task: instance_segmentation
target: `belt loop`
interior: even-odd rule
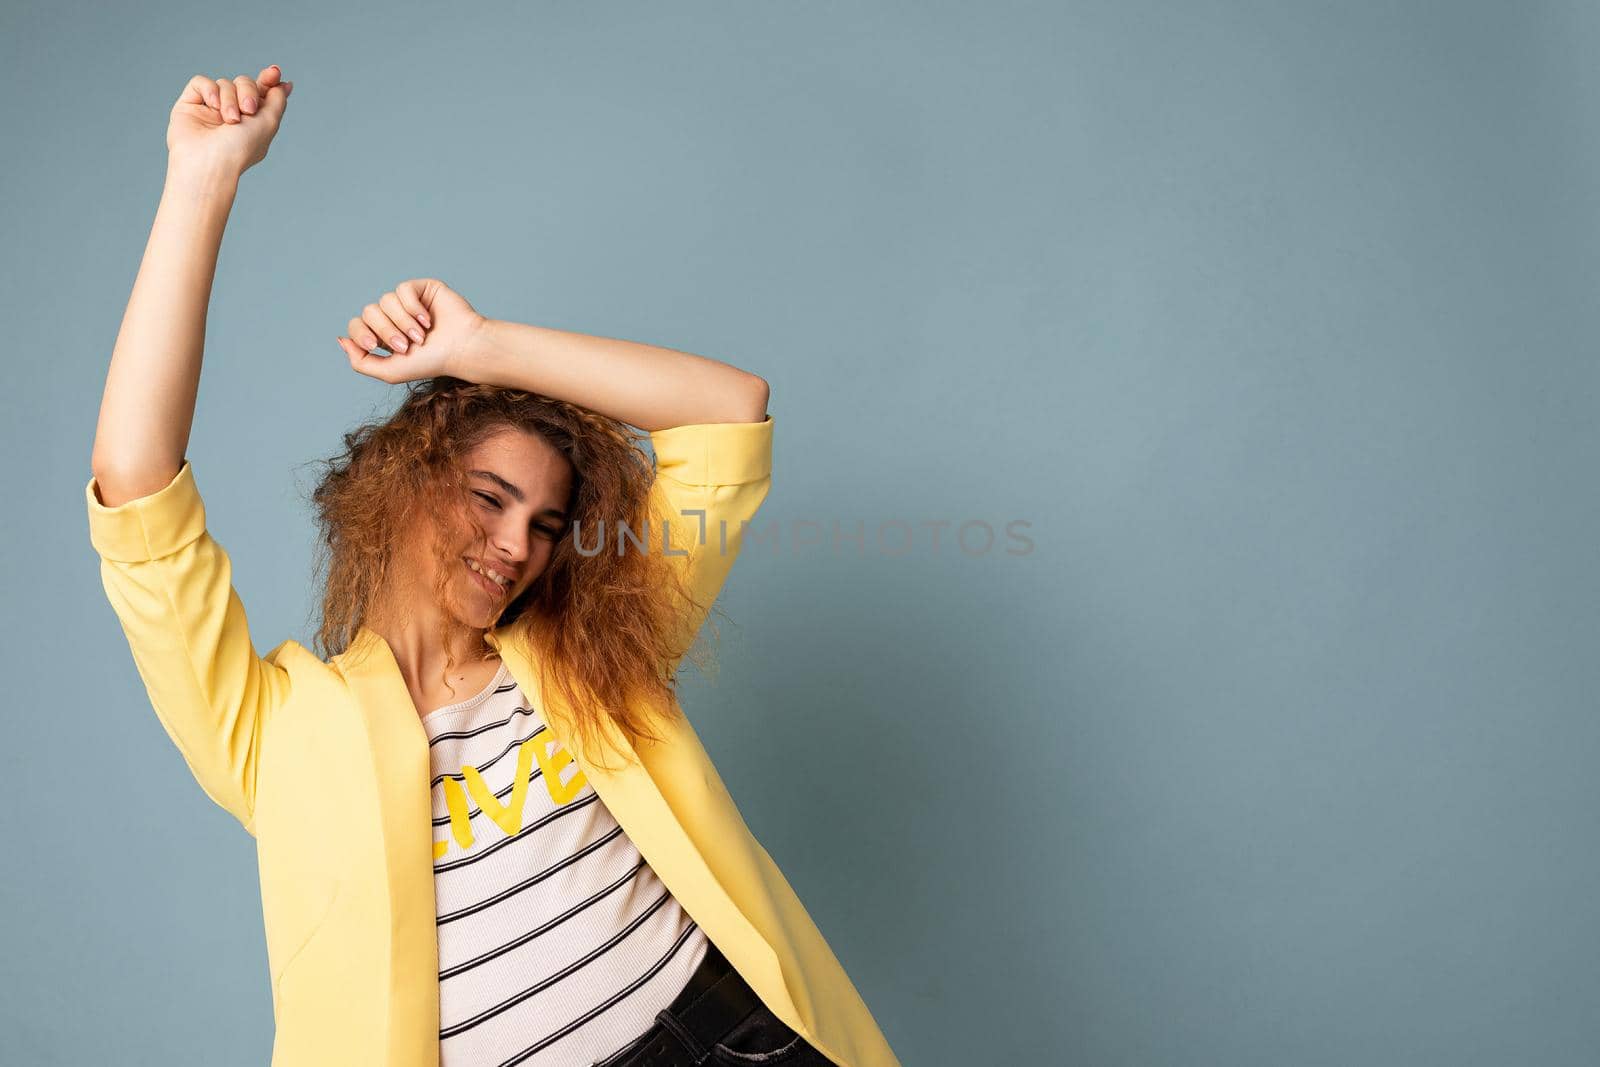
[[[709,1054],[709,1049],[702,1045],[696,1037],[669,1010],[662,1008],[655,1016],[656,1021],[677,1038],[692,1057],[695,1064],[700,1064]]]

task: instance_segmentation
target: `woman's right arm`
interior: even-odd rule
[[[243,170],[263,156],[277,128],[287,90],[278,87],[276,67],[262,73],[265,85],[244,76],[229,83],[195,76],[174,107],[168,134],[169,162],[163,195],[111,359],[85,491],[91,542],[100,559],[102,583],[123,630],[157,716],[206,793],[253,832],[256,782],[266,724],[288,695],[289,677],[272,656],[258,658],[232,578],[230,557],[207,531],[205,510],[186,454],[199,380],[207,307],[223,231]]]
[[[244,170],[263,155],[278,126],[289,91],[278,86],[279,72],[275,65],[264,70],[260,79],[209,79],[197,74],[185,88],[168,122],[169,157],[163,194],[111,357],[91,458],[103,502],[111,507],[154,491],[169,483],[184,461],[196,403],[208,307],[222,236]]]
[[[239,177],[217,169],[169,160],[163,194],[111,357],[91,458],[104,504],[114,506],[154,491],[169,482],[184,461],[197,398],[208,305],[222,236],[238,185]]]

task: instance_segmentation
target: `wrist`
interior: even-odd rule
[[[446,372],[451,376],[482,384],[495,384],[488,379],[493,377],[490,371],[498,344],[500,320],[479,316],[463,340],[457,354],[449,362]]]
[[[167,187],[176,191],[206,197],[232,197],[237,191],[241,174],[236,166],[210,157],[169,154],[166,181]]]

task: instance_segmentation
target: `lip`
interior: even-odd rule
[[[509,585],[504,588],[471,568],[463,558],[463,566],[467,569],[470,576],[479,586],[496,599],[503,597],[510,589]]]

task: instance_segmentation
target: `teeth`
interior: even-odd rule
[[[506,587],[510,584],[510,580],[491,570],[485,568],[478,564],[475,560],[468,558],[466,562],[470,568],[494,581],[502,587]]]

